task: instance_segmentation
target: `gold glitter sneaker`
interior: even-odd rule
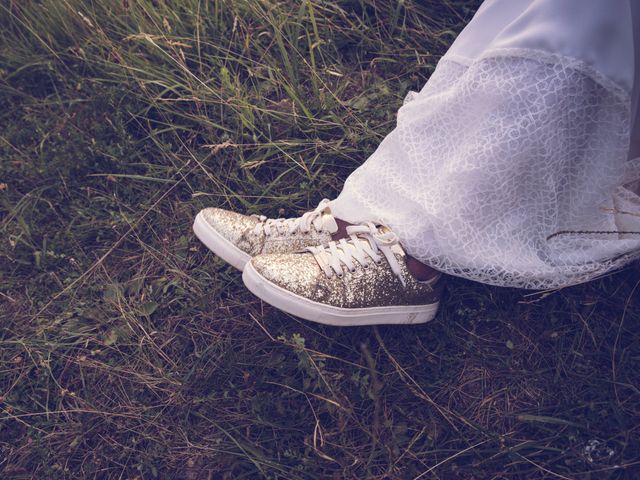
[[[228,263],[241,270],[252,257],[259,254],[286,253],[329,242],[332,234],[338,230],[338,225],[328,206],[329,200],[325,199],[313,210],[297,218],[281,219],[269,219],[265,216],[245,215],[218,208],[205,208],[197,214],[193,227],[194,233],[209,249]]]
[[[262,300],[286,312],[308,320],[329,325],[346,326],[385,324],[415,324],[428,322],[435,317],[441,292],[440,273],[426,281],[418,281],[409,271],[406,264],[406,254],[400,245],[397,237],[389,228],[367,224],[347,226],[348,238],[332,241],[323,246],[309,247],[302,251],[283,254],[260,255],[253,258],[244,269],[243,280],[247,288]]]

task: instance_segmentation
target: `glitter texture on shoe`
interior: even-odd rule
[[[206,208],[197,215],[193,228],[198,238],[213,252],[237,268],[242,270],[251,257],[259,254],[284,253],[299,250],[307,247],[329,242],[332,234],[337,231],[338,226],[328,207],[329,200],[323,200],[315,209],[297,218],[283,219],[269,219],[264,216],[242,214],[218,208]]]
[[[423,282],[416,280],[407,269],[405,253],[391,230],[368,224],[347,227],[349,238],[330,242],[322,246],[308,248],[304,251],[284,254],[259,255],[253,258],[242,275],[246,286],[261,299],[287,312],[316,322],[342,326],[353,325],[425,323],[436,315],[441,288],[439,277]]]

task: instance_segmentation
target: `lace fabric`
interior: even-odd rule
[[[467,63],[456,57],[444,57],[422,92],[410,95],[398,114],[398,124],[369,159],[349,177],[340,196],[330,204],[334,215],[351,223],[372,222],[389,225],[399,237],[405,250],[417,259],[445,273],[495,285],[540,289],[553,288],[587,281],[640,257],[640,235],[618,233],[633,227],[640,232],[640,209],[637,195],[623,187],[630,137],[630,97],[623,89],[577,59],[529,49],[494,49]],[[620,210],[621,201],[629,211]]]

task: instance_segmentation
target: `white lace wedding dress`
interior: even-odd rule
[[[330,204],[335,216],[351,222],[374,221],[391,226],[411,255],[445,273],[495,285],[542,289],[579,283],[611,271],[640,256],[640,198],[634,193],[633,182],[640,178],[640,162],[634,159],[640,129],[636,120],[640,67],[640,0],[487,0],[439,63],[429,81],[419,93],[410,93],[398,114],[397,126],[368,160],[349,177],[340,196]]]

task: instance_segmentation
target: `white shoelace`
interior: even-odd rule
[[[261,221],[254,228],[254,234],[259,234],[263,232],[268,236],[272,235],[274,231],[280,234],[292,234],[299,230],[301,233],[309,233],[312,224],[318,231],[335,231],[337,228],[335,221],[332,216],[324,214],[330,200],[324,198],[314,210],[307,212],[300,217],[285,219],[269,219],[265,216],[261,215],[252,215]]]
[[[311,252],[325,274],[331,279],[334,274],[340,277],[343,275],[342,265],[344,264],[351,272],[355,271],[355,265],[354,260],[368,269],[372,261],[380,265],[384,256],[387,260],[393,273],[398,277],[404,287],[406,284],[400,265],[393,251],[393,247],[400,244],[398,238],[394,232],[389,229],[379,229],[372,223],[350,226],[346,229],[350,239],[342,239],[338,241],[332,241],[325,245],[316,247],[308,247],[307,250]]]

